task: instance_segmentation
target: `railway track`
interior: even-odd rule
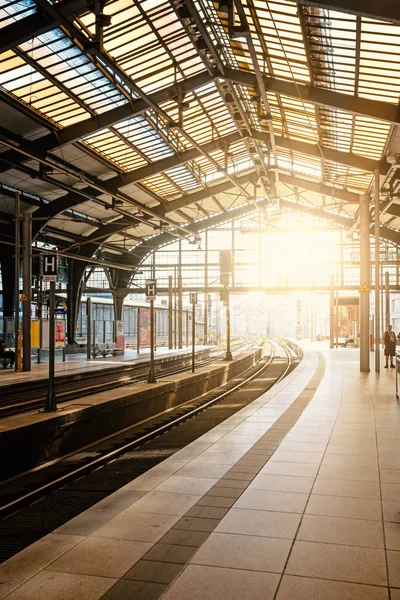
[[[261,362],[247,371],[241,378],[236,379],[206,395],[119,432],[68,456],[3,482],[0,498],[0,535],[5,542],[0,550],[0,561],[5,560],[22,549],[69,520],[196,439],[248,404],[288,374],[296,364],[293,351],[286,346],[268,341],[269,353]],[[264,384],[256,388],[249,385],[256,380]]]
[[[147,362],[132,365],[126,364],[98,371],[88,371],[71,375],[60,376],[56,377],[55,384],[57,403],[69,402],[77,398],[133,384],[146,382],[149,366]],[[1,387],[0,412],[0,418],[3,418],[31,411],[38,410],[43,407],[47,393],[48,385],[47,380],[40,380],[21,383],[17,385],[13,384]],[[156,377],[163,377],[184,372],[191,367],[191,356],[176,356],[165,362],[156,363]],[[224,356],[226,350],[210,350],[210,354],[205,358],[196,360],[196,367],[205,366]],[[236,351],[253,343],[248,341],[232,344],[232,349]]]

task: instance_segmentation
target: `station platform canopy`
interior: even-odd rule
[[[23,210],[32,209],[34,238],[39,246],[58,249],[67,256],[91,259],[106,255],[129,265],[138,264],[152,249],[254,211],[264,211],[271,204],[327,218],[342,227],[357,227],[360,194],[371,193],[375,176],[379,178],[381,193],[381,236],[397,244],[400,239],[399,172],[400,163],[399,110],[400,15],[393,3],[352,0],[307,1],[269,0],[97,0],[5,0],[0,9],[0,241],[11,242],[15,191],[20,191]]]

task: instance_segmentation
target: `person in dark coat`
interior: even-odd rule
[[[395,356],[396,342],[396,334],[392,330],[392,326],[387,324],[387,331],[383,334],[382,338],[382,342],[384,347],[384,352],[386,363],[384,368],[388,368],[389,357],[390,359],[390,367],[395,369],[395,365],[393,363],[393,357]]]

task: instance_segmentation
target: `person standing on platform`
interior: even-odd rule
[[[384,352],[386,363],[384,368],[388,368],[389,356],[390,358],[390,367],[395,369],[395,365],[393,363],[393,357],[395,356],[396,342],[396,334],[392,330],[392,326],[387,324],[387,331],[383,334],[382,338],[382,342],[384,347]]]

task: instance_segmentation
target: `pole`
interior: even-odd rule
[[[334,277],[333,273],[331,273],[330,278],[330,322],[329,320],[330,328],[330,349],[334,349]]]
[[[370,198],[368,193],[360,195],[360,289],[365,283],[368,288],[370,287],[370,233],[369,229],[370,223],[370,217],[369,210]],[[369,315],[370,305],[369,292],[365,291],[360,291],[360,306],[360,372],[370,372],[369,353]]]
[[[173,321],[172,319],[173,315],[173,306],[172,302],[173,286],[173,279],[171,275],[168,278],[169,285],[168,292],[168,348],[171,350],[173,347],[173,333],[172,329]]]
[[[374,199],[375,208],[374,215],[375,252],[375,372],[380,373],[380,340],[381,336],[380,331],[380,254],[379,250],[380,246],[380,233],[379,229],[380,223],[380,191],[379,178],[380,174],[378,169],[375,172]]]
[[[231,351],[230,342],[230,297],[229,288],[227,288],[227,295],[226,316],[226,330],[227,344],[226,355],[225,360],[230,361],[233,359]]]
[[[177,282],[176,271],[176,267],[174,267],[174,349],[178,348],[177,347]]]
[[[209,325],[208,320],[208,304],[207,300],[208,296],[207,292],[208,284],[208,232],[206,229],[205,234],[205,248],[204,261],[205,259],[204,266],[204,314],[204,329],[203,342],[206,346],[208,342],[208,329]]]
[[[192,373],[196,372],[195,371],[195,300],[193,300],[192,303]]]
[[[182,313],[183,311],[183,295],[182,280],[182,276],[179,272],[178,277],[178,348],[181,349],[183,348],[183,317]]]
[[[20,266],[20,193],[16,191],[15,196],[15,278],[14,299],[15,311],[14,326],[15,348],[15,371],[20,371],[20,360],[21,360],[19,344],[19,305],[20,301],[19,292]],[[3,286],[5,285],[3,281]]]
[[[150,366],[148,378],[148,383],[158,383],[155,376],[154,361],[154,300],[150,300],[150,358]]]
[[[338,264],[336,264],[336,279],[335,300],[335,320],[336,342],[336,348],[340,347],[339,346],[339,290],[338,269]]]
[[[23,308],[23,371],[31,371],[31,298],[32,276],[31,246],[32,244],[32,219],[30,211],[23,214],[23,287],[24,301],[22,306]]]
[[[389,280],[389,273],[387,270],[385,273],[385,315],[386,325],[390,323],[390,301]]]
[[[186,347],[189,347],[189,310],[186,310]]]
[[[87,360],[91,359],[91,325],[92,307],[92,303],[91,298],[87,298],[86,307],[87,329]]]
[[[53,280],[50,284],[49,320],[49,378],[48,393],[45,404],[44,412],[55,412],[57,409],[55,390],[55,383],[54,379],[55,373],[55,283]]]
[[[138,356],[140,352],[140,310],[141,310],[139,306],[137,309],[137,352]]]

